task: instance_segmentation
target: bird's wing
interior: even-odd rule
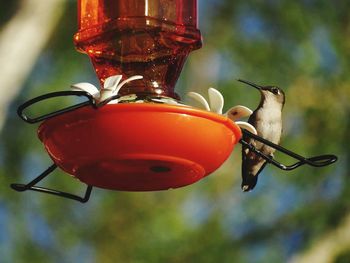
[[[242,146],[242,191],[248,191],[253,190],[258,180],[258,176],[264,168],[266,164],[265,160],[259,156],[258,156],[251,150],[247,146]],[[244,134],[242,139],[254,147],[256,148],[257,142],[253,139]],[[256,113],[257,112],[253,112],[248,121],[255,128]]]
[[[252,190],[256,186],[259,174],[260,174],[265,167],[267,163],[265,160],[260,157],[256,156],[257,155],[246,147],[242,151],[242,184],[241,186],[243,191],[248,191]]]

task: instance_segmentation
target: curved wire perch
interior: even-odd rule
[[[119,99],[120,97],[120,95],[118,94],[116,95],[114,95],[104,100],[97,103],[96,102],[95,108],[97,109],[103,106],[104,106],[113,100]]]
[[[98,108],[97,107],[94,97],[89,93],[85,91],[60,91],[49,93],[39,96],[27,101],[18,107],[17,113],[21,119],[28,123],[32,124],[43,121],[50,118],[69,112],[77,109],[83,107],[90,105],[94,108]],[[84,102],[59,110],[43,115],[38,117],[32,118],[24,113],[25,109],[39,102],[45,101],[45,100],[57,97],[62,97],[65,96],[85,96],[88,100]]]
[[[323,167],[331,164],[337,161],[337,156],[328,154],[329,155],[323,155],[306,158],[283,147],[279,145],[273,143],[244,129],[242,129],[243,134],[251,138],[267,145],[295,159],[300,160],[292,165],[285,165],[273,159],[273,157],[264,154],[258,150],[252,145],[242,139],[239,142],[244,146],[248,148],[260,156],[268,162],[272,164],[280,169],[288,171],[293,170],[305,164],[315,167]]]
[[[12,184],[10,185],[12,189],[17,191],[19,192],[23,192],[29,190],[50,194],[78,201],[82,203],[86,203],[89,200],[91,193],[93,187],[89,185],[87,187],[84,196],[82,197],[72,194],[48,188],[41,187],[35,186],[35,185],[46,177],[51,173],[57,168],[57,164],[53,164],[48,168],[44,171],[44,172],[27,184]]]

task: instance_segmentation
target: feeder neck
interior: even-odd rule
[[[122,75],[124,79],[136,75],[142,75],[144,79],[135,81],[126,86],[120,91],[121,95],[133,94],[142,95],[154,95],[178,98],[175,92],[175,86],[187,57],[191,51],[201,47],[201,34],[197,27],[197,0],[191,0],[95,0],[78,0],[78,6],[79,30],[74,38],[76,48],[89,56],[102,87],[106,78],[113,75]]]

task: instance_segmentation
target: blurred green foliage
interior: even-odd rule
[[[256,189],[247,194],[240,191],[240,145],[236,148],[230,159],[214,174],[191,186],[171,191],[140,193],[117,192],[94,189],[91,200],[84,205],[71,201],[32,192],[16,193],[8,187],[10,183],[28,181],[49,165],[50,161],[36,136],[37,127],[29,126],[21,122],[15,113],[18,105],[29,98],[52,91],[68,89],[70,84],[82,81],[98,83],[87,57],[74,51],[72,36],[76,30],[76,1],[67,1],[65,14],[54,35],[37,62],[18,97],[12,104],[1,136],[0,161],[0,262],[252,262],[286,262],[294,255],[310,248],[326,233],[336,228],[350,211],[349,165],[350,161],[350,106],[350,4],[348,0],[329,1],[323,0],[284,0],[252,1],[209,0],[200,2],[200,24],[204,39],[204,47],[190,56],[177,87],[182,96],[189,90],[195,90],[204,94],[210,85],[217,87],[225,96],[225,109],[240,103],[255,109],[260,95],[236,81],[237,77],[263,84],[273,84],[284,88],[287,97],[284,112],[284,130],[283,145],[306,156],[327,153],[337,154],[340,160],[334,165],[321,169],[306,167],[286,174],[270,166],[261,174]],[[83,186],[62,172],[56,172],[45,181],[45,185],[74,192],[84,192]],[[0,28],[12,16],[18,1],[0,1]],[[350,262],[348,252],[340,254],[336,262]],[[277,154],[277,158],[284,162],[292,162],[287,157]],[[46,107],[58,106],[54,103]]]

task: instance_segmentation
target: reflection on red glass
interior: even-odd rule
[[[177,98],[174,88],[188,54],[193,50],[201,47],[201,36],[197,26],[197,0],[78,0],[79,30],[74,39],[78,50],[89,55],[101,84],[111,75],[122,74],[124,79],[136,75],[143,75],[144,79],[132,82],[120,91],[122,95],[135,93],[141,95],[154,94]]]

